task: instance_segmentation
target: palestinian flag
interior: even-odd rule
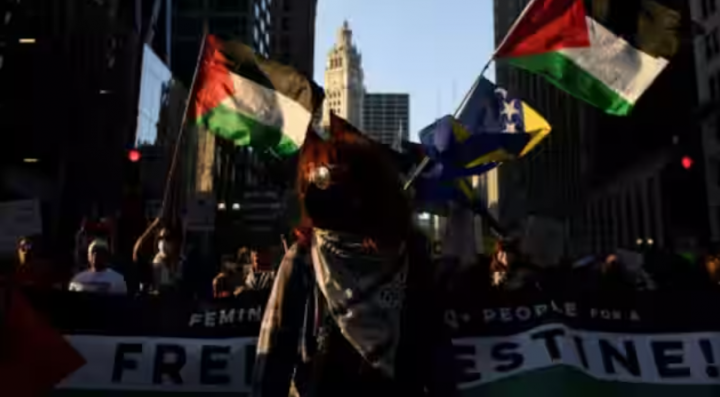
[[[654,1],[624,0],[592,0],[587,8],[584,0],[532,0],[525,9],[496,51],[495,58],[506,58],[513,65],[542,75],[554,85],[570,94],[614,115],[626,115],[630,113],[637,101],[668,64],[668,58],[676,52],[679,46],[678,31],[681,18],[679,13]],[[622,14],[621,21],[613,17]]]
[[[314,112],[322,103],[324,91],[312,81],[293,68],[260,57],[244,44],[233,41],[223,41],[209,34],[206,39],[196,75],[188,118],[219,137],[233,141],[237,146],[249,146],[264,152],[269,152],[278,157],[286,157],[296,152],[303,142]]]

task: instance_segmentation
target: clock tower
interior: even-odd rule
[[[360,54],[352,41],[352,32],[346,20],[343,25],[338,31],[336,43],[329,52],[325,72],[325,91],[326,95],[323,109],[322,126],[329,126],[330,111],[345,119],[358,128],[362,129],[363,102],[365,93],[364,80]]]

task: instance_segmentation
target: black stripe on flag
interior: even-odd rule
[[[234,73],[251,80],[265,87],[276,91],[294,100],[307,109],[310,113],[314,113],[321,105],[324,98],[324,90],[312,80],[294,68],[265,58],[255,53],[250,47],[236,40],[222,40],[221,50],[228,60],[228,68]]]

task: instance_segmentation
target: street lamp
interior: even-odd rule
[[[218,203],[218,210],[224,211],[226,208],[226,204],[221,202],[222,203]]]

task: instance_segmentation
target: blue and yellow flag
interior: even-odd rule
[[[529,135],[530,139],[519,154],[520,157],[524,156],[541,142],[551,132],[551,126],[538,112],[523,101],[509,94],[505,89],[498,87],[485,78],[481,78],[460,110],[457,119],[472,134],[502,133],[509,134],[525,133]]]
[[[519,99],[510,97],[504,89],[497,87],[485,78],[481,78],[473,89],[460,111],[457,118],[446,116],[420,131],[420,139],[428,155],[442,166],[442,179],[448,179],[481,174],[504,162],[524,156],[542,141],[549,133],[551,128],[547,121],[528,105]]]

